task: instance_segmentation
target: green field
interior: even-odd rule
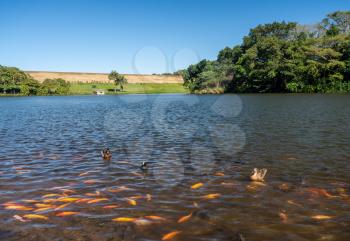
[[[115,85],[111,84],[91,83],[72,83],[70,87],[70,95],[87,95],[92,94],[94,90],[99,89],[104,90],[106,94],[149,94],[170,93],[188,93],[188,90],[181,84],[128,84],[124,87],[124,91],[120,91],[114,92]]]

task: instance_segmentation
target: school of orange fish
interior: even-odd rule
[[[98,203],[104,209],[115,209],[119,208],[124,204],[135,206],[138,204],[138,200],[144,200],[148,202],[152,201],[152,194],[124,197],[125,203],[112,203],[105,193],[117,193],[134,190],[125,186],[121,186],[118,188],[110,188],[103,191],[96,190],[95,192],[87,193],[83,195],[77,194],[74,189],[58,188],[55,193],[50,193],[43,195],[37,199],[25,199],[18,201],[11,201],[1,204],[5,210],[21,211],[21,214],[16,214],[12,217],[20,222],[41,221],[46,221],[54,216],[62,218],[81,214],[79,212],[69,211],[74,204],[83,204],[90,205]],[[142,217],[116,217],[111,220],[112,222],[133,223],[136,225],[149,225],[153,223],[159,223],[167,220],[167,218],[155,215],[150,215]],[[331,194],[327,190],[319,188],[306,188],[302,191],[314,197],[331,198],[341,198],[350,202],[350,197],[345,188],[336,188],[336,195]],[[267,185],[262,182],[251,182],[246,187],[246,191],[255,191]],[[161,240],[172,240],[183,232],[180,230],[175,230],[161,236]],[[220,198],[221,193],[211,193],[200,197],[200,201],[205,201]],[[315,214],[309,218],[320,221],[335,218],[334,216],[319,214]],[[189,221],[193,216],[193,211],[178,218],[176,222],[179,224]],[[289,223],[288,216],[286,210],[281,210],[278,215],[282,223]],[[207,184],[201,182],[192,184],[188,189],[195,190],[201,188]],[[100,180],[90,179],[82,182],[86,185],[98,183]],[[277,187],[284,192],[289,189],[288,184],[284,183]],[[288,204],[301,207],[302,205],[292,200],[288,200]],[[213,174],[216,176],[226,176],[222,172]],[[197,208],[199,203],[193,201],[193,206]],[[78,175],[85,176],[90,172],[85,172]],[[222,182],[221,185],[229,185],[229,183]]]

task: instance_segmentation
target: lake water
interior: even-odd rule
[[[157,240],[169,238],[173,240],[294,240],[350,240],[350,95],[212,95],[208,96],[180,95],[75,96],[69,97],[19,97],[0,98],[0,240],[72,240],[76,241]],[[249,175],[254,167],[268,169],[264,184],[249,182]],[[110,162],[102,160],[100,152],[104,147],[110,147],[113,156]],[[149,161],[149,170],[144,171],[139,168],[142,161]],[[173,237],[164,235],[175,231],[179,232]],[[29,214],[36,214],[41,216],[25,216]]]

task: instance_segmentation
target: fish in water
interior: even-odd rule
[[[252,174],[251,173],[250,179],[251,181],[262,182],[264,181],[264,178],[267,172],[267,169],[263,168],[263,169],[254,168]]]
[[[101,153],[103,160],[110,161],[112,157],[112,156],[111,152],[109,148],[106,148],[102,150]]]
[[[165,234],[162,238],[163,241],[165,240],[169,240],[174,238],[176,236],[182,232],[180,231],[175,231],[171,232],[167,234]]]
[[[193,213],[189,213],[191,214],[184,216],[177,220],[179,221],[176,222],[181,223],[188,221],[191,217],[192,217]]]
[[[140,169],[144,171],[148,170],[148,164],[150,163],[143,161],[141,164]]]
[[[29,219],[37,219],[48,220],[48,217],[42,215],[34,214],[29,214],[22,216]]]

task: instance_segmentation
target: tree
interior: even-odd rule
[[[4,94],[15,94],[30,95],[37,94],[38,90],[40,86],[39,82],[35,80],[30,76],[24,72],[15,67],[11,67],[1,66],[0,64],[0,91]]]
[[[108,79],[114,81],[114,82],[116,86],[120,85],[121,91],[123,91],[124,85],[127,84],[127,80],[124,75],[122,75],[117,72],[113,70],[108,76]],[[116,88],[115,91],[116,93]]]
[[[47,79],[43,81],[41,88],[41,94],[44,95],[65,95],[69,93],[70,85],[71,84],[61,78],[56,78],[58,79]]]
[[[226,47],[219,52],[216,61],[201,60],[198,64],[191,65],[183,72],[184,84],[191,92],[201,92],[210,93],[212,89],[224,88],[225,92],[329,92],[350,92],[350,11],[345,12],[337,12],[330,14],[321,22],[313,25],[303,26],[296,23],[276,22],[269,24],[260,25],[250,30],[248,36],[244,37],[242,44],[232,48]]]

